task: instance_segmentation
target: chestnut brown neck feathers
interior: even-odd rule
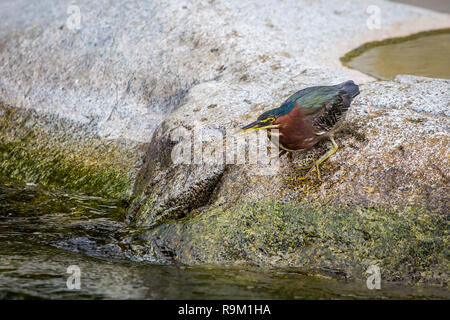
[[[276,123],[279,127],[279,139],[280,147],[289,151],[293,151],[297,150],[306,149],[313,146],[320,140],[320,137],[314,134],[312,125],[305,116],[303,110],[296,105],[295,105],[291,112],[277,118]]]

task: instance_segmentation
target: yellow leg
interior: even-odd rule
[[[296,167],[296,169],[310,169],[304,177],[298,178],[298,180],[305,180],[312,172],[317,171],[318,177],[318,178],[321,182],[322,180],[320,176],[320,172],[319,167],[321,163],[322,163],[335,153],[338,149],[338,147],[332,136],[330,138],[332,145],[331,149],[320,158],[316,161],[314,161],[312,165],[307,167]]]
[[[294,167],[295,169],[306,170],[310,169],[315,166],[314,161],[313,164],[312,164],[308,166],[296,166]]]

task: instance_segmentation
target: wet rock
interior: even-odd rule
[[[139,143],[123,139],[111,140],[101,139],[95,131],[95,125],[89,124],[81,124],[72,120],[62,119],[50,114],[40,114],[35,111],[16,108],[0,103],[0,175],[22,181],[59,188],[112,198],[129,199],[132,193],[136,170],[131,165],[142,157],[143,152]]]
[[[190,219],[181,220],[160,226],[146,233],[147,241],[156,241],[157,246],[165,248],[174,260],[193,265],[199,264],[256,265],[261,267],[296,268],[309,272],[332,275],[347,279],[367,279],[366,271],[372,264],[380,267],[383,281],[401,281],[411,283],[423,282],[444,285],[448,284],[446,253],[446,216],[431,214],[422,210],[407,210],[400,212],[373,208],[349,207],[339,207],[321,204],[307,205],[293,202],[247,201],[239,201],[232,204],[211,206],[204,210],[196,210]]]

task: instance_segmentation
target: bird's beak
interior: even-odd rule
[[[249,124],[241,128],[238,132],[238,133],[242,133],[256,130],[265,129],[273,129],[278,128],[278,125],[275,125],[269,122],[256,121],[254,122]]]

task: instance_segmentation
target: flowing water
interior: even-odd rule
[[[406,74],[436,78],[441,78],[450,79],[450,32],[442,34],[433,34],[409,38],[395,40],[389,40],[375,46],[367,45],[367,49],[350,59],[346,65],[379,79],[390,79],[399,74]]]
[[[330,277],[309,275],[297,269],[263,270],[256,268],[225,268],[217,266],[194,267],[179,265],[158,264],[147,261],[138,261],[132,253],[132,245],[126,241],[134,231],[121,222],[125,211],[119,202],[92,197],[50,191],[39,186],[22,184],[0,178],[0,298],[7,299],[328,299],[360,299],[364,298],[383,299],[395,298],[402,299],[412,299],[449,298],[448,290],[438,288],[418,288],[382,282],[382,290],[368,290],[364,281],[347,281]],[[67,289],[67,268],[73,264],[80,268],[80,290]]]

